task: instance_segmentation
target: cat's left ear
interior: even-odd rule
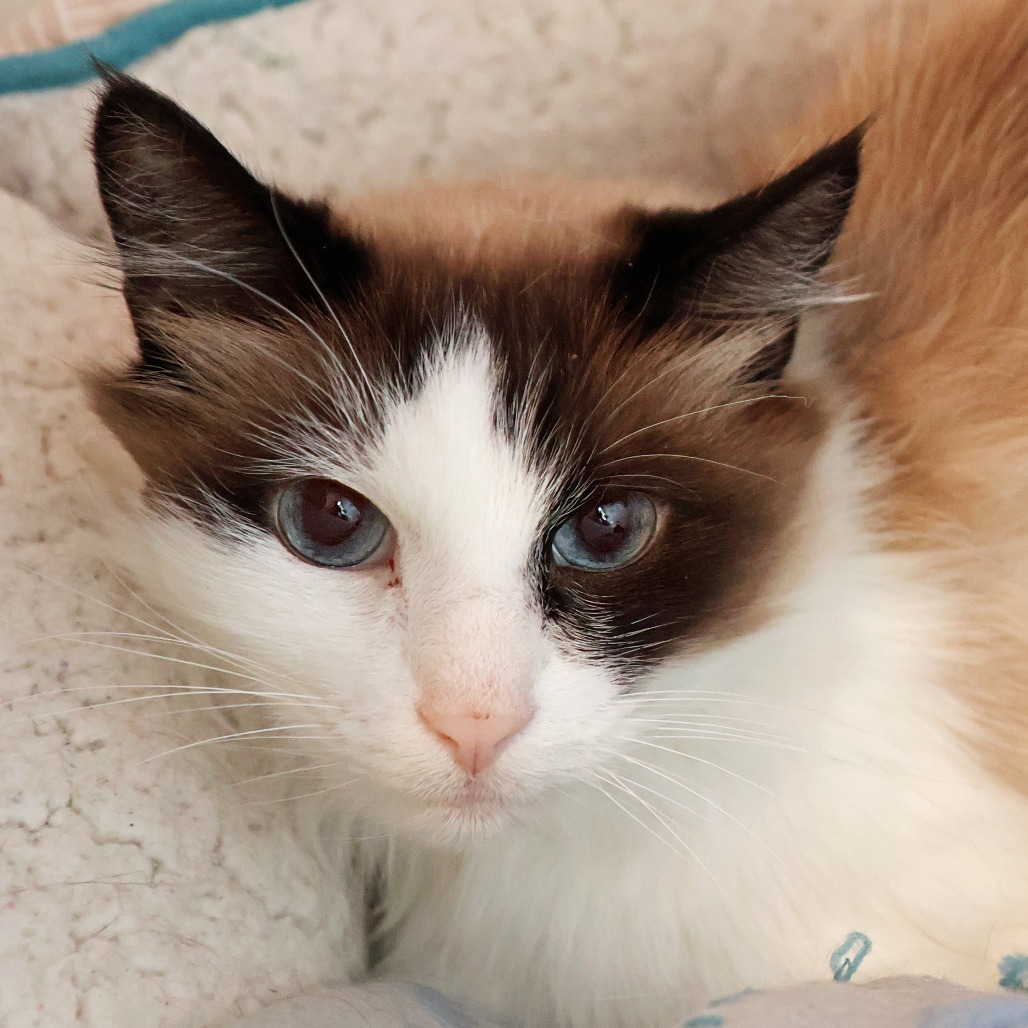
[[[860,126],[769,184],[708,211],[633,212],[628,215],[628,253],[618,265],[613,282],[613,300],[648,331],[688,320],[714,335],[757,323],[779,326],[773,334],[778,343],[768,346],[749,369],[754,378],[777,378],[791,355],[795,323],[802,311],[825,299],[826,289],[817,276],[830,257],[856,190],[864,125]]]
[[[140,342],[140,371],[181,376],[181,356],[168,350],[161,324],[169,314],[191,317],[216,316],[256,321],[299,317],[295,310],[345,295],[367,271],[371,258],[368,245],[334,227],[324,206],[298,201],[257,180],[211,133],[173,101],[132,78],[101,68],[105,83],[95,117],[93,146],[99,191],[121,258],[125,296]]]

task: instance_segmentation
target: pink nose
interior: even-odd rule
[[[528,724],[533,715],[528,709],[509,712],[459,710],[435,704],[427,699],[417,711],[427,727],[445,746],[458,766],[473,776],[486,769],[495,761],[505,744]]]

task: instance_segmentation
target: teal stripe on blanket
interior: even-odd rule
[[[0,95],[70,86],[86,82],[95,76],[91,61],[95,59],[121,69],[172,42],[194,27],[253,14],[263,9],[287,7],[300,0],[169,0],[157,7],[144,11],[109,28],[99,35],[48,50],[0,58]]]

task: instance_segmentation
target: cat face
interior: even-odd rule
[[[128,79],[113,78],[97,112],[95,150],[100,188],[119,250],[140,353],[133,367],[96,379],[95,405],[147,476],[145,532],[159,563],[147,573],[164,599],[204,621],[227,647],[275,672],[267,684],[274,731],[303,739],[329,785],[373,822],[438,841],[467,840],[588,779],[630,740],[625,706],[658,672],[730,637],[768,616],[778,572],[799,529],[804,483],[824,427],[819,409],[781,383],[799,313],[823,295],[815,279],[842,224],[856,177],[858,133],[846,138],[763,190],[704,213],[613,206],[577,219],[555,215],[552,197],[496,193],[489,205],[445,213],[456,230],[442,231],[438,210],[381,219],[300,203],[256,182],[206,131],[165,98]]]

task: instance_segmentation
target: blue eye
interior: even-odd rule
[[[381,511],[364,496],[332,480],[311,478],[294,481],[279,491],[275,512],[276,526],[280,537],[286,546],[301,558],[318,565],[337,568],[350,568],[369,564],[377,558],[385,558],[390,525]]]
[[[607,495],[581,509],[559,527],[553,539],[552,550],[557,564],[593,571],[611,570],[625,566],[639,557],[651,542],[657,526],[657,510],[652,500],[639,492],[622,492]]]

